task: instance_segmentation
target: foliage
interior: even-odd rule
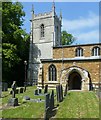
[[[62,36],[61,40],[62,38],[62,45],[68,45],[72,44],[75,40],[75,39],[72,34],[67,33],[65,30],[63,31],[62,32],[61,38]]]
[[[28,60],[29,46],[29,35],[20,27],[23,25],[25,13],[23,10],[23,6],[18,2],[3,2],[2,5],[2,44],[2,54],[3,62],[2,60],[3,66],[3,81],[8,81],[6,82],[10,83],[15,80],[17,81],[20,80],[24,80],[24,60]],[[23,81],[19,82],[22,83],[23,83]],[[19,70],[20,68],[20,72]]]

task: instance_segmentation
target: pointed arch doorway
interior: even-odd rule
[[[68,79],[68,89],[71,90],[81,90],[82,81],[82,77],[81,76],[78,72],[74,71],[75,72],[70,73]]]

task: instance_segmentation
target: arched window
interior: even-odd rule
[[[41,37],[43,37],[45,36],[44,29],[44,24],[41,24],[40,29],[41,33],[40,31]]]
[[[96,48],[95,46],[92,50],[92,56],[99,56],[100,54],[100,48],[96,46]]]
[[[75,56],[79,57],[77,56],[83,56],[83,49],[79,47],[80,48],[77,48],[75,52]]]
[[[57,79],[57,71],[55,65],[54,66],[53,64],[49,66],[49,81],[56,81]]]

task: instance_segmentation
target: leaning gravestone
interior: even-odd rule
[[[13,106],[17,106],[18,104],[18,98],[15,98],[16,90],[16,81],[13,81],[13,83],[11,87],[12,89],[12,98],[9,99],[8,104],[8,105]]]
[[[54,107],[54,91],[53,89],[50,97],[50,109],[52,110]]]
[[[48,93],[48,85],[45,85],[44,94],[47,93]]]

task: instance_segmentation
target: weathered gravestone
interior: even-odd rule
[[[57,85],[56,87],[57,99],[58,102],[62,102],[63,100],[63,90],[62,85]]]
[[[42,90],[40,89],[38,89],[38,93],[41,94],[42,92]]]
[[[19,89],[19,93],[23,93],[23,90],[25,89],[21,88]]]
[[[57,85],[56,88],[57,100],[59,103],[60,101],[60,85]]]
[[[63,88],[61,84],[60,86],[60,90],[61,102],[63,101]]]
[[[8,84],[6,82],[2,82],[2,91],[8,91]]]
[[[34,95],[39,95],[38,92],[37,88],[34,92]]]
[[[11,87],[12,89],[12,98],[9,99],[8,104],[8,105],[13,106],[18,106],[18,98],[15,98],[16,90],[16,81],[13,81],[13,83]]]
[[[67,83],[65,87],[64,96],[66,96],[67,95],[68,85]]]
[[[46,93],[48,94],[45,94],[45,109],[49,107],[50,107],[50,93]]]
[[[52,92],[50,96],[50,109],[52,110],[54,107],[54,90],[52,90]]]
[[[16,89],[15,92],[15,94],[18,94],[19,93],[19,89]]]
[[[47,93],[48,93],[48,85],[45,85],[44,94]]]
[[[47,93],[45,95],[45,111],[44,120],[49,120],[49,116],[47,115],[49,115],[50,107],[50,95],[51,94]]]
[[[8,105],[13,106],[18,106],[18,98],[10,98],[8,102]]]

